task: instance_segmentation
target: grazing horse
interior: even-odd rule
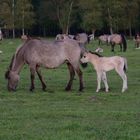
[[[125,36],[122,34],[111,34],[113,35],[109,35],[108,38],[108,43],[112,44],[111,45],[111,51],[115,52],[114,51],[114,48],[115,44],[119,44],[120,46],[120,51],[122,51],[122,45],[123,47],[123,51],[124,53],[127,49],[127,44]]]
[[[90,52],[85,52],[82,57],[81,60],[82,63],[86,63],[88,62],[92,63],[96,71],[97,75],[97,79],[98,85],[96,91],[96,92],[100,92],[99,91],[101,87],[101,80],[103,80],[105,87],[105,91],[108,92],[109,87],[107,81],[106,72],[111,70],[115,69],[115,70],[119,75],[122,78],[123,82],[122,92],[124,92],[127,88],[127,77],[125,73],[125,71],[127,68],[127,62],[126,58],[125,58],[118,56],[107,57],[103,57],[96,53]]]
[[[70,39],[66,39],[62,41],[57,41],[49,42],[45,40],[37,39],[28,39],[22,46],[17,49],[12,59],[8,70],[5,74],[5,76],[8,81],[8,86],[7,86],[9,91],[15,91],[19,80],[19,74],[22,68],[25,63],[29,65],[31,76],[31,82],[30,91],[33,91],[35,87],[34,85],[35,73],[36,71],[37,73],[42,85],[42,89],[44,90],[46,89],[46,85],[41,74],[39,70],[40,67],[44,67],[49,69],[53,69],[58,67],[62,64],[66,62],[67,65],[70,73],[70,79],[65,89],[66,90],[71,90],[72,83],[74,78],[75,72],[78,74],[80,84],[79,91],[83,91],[83,82],[82,73],[79,67],[80,58],[82,54],[80,53],[82,53],[81,49],[78,44],[77,41]]]
[[[108,45],[108,36],[110,36],[105,34],[103,35],[102,35],[98,37],[99,43],[99,45],[104,42]]]

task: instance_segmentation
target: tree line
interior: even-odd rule
[[[5,33],[5,36],[14,36],[12,37],[23,35],[25,34],[32,35],[44,36],[49,35],[56,35],[57,33],[74,34],[77,32],[99,33],[107,33],[111,34],[117,32],[122,32],[130,36],[139,31],[140,27],[140,1],[138,0],[80,0],[25,0],[0,0],[0,26]]]

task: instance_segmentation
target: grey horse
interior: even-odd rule
[[[70,78],[65,90],[71,90],[72,85],[75,73],[75,72],[78,74],[79,78],[79,82],[80,86],[79,87],[79,91],[83,91],[83,82],[82,73],[79,67],[80,61],[79,61],[82,54],[82,51],[78,44],[75,40],[67,38],[68,39],[66,39],[62,41],[55,41],[49,42],[45,40],[37,39],[29,39],[22,45],[16,50],[15,54],[14,54],[9,67],[6,73],[5,74],[6,79],[8,80],[8,84],[7,87],[9,91],[15,91],[18,84],[19,78],[19,74],[22,68],[25,63],[29,65],[31,76],[31,83],[30,90],[33,91],[35,87],[34,84],[35,75],[36,71],[37,73],[42,85],[42,89],[44,90],[46,89],[46,85],[41,74],[39,69],[40,67],[44,67],[48,69],[53,69],[59,67],[61,64],[66,63],[68,67],[70,74]]]

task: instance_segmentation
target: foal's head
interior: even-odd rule
[[[82,63],[86,63],[89,62],[89,52],[84,52],[84,53],[81,58],[80,60]]]

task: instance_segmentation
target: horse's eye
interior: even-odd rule
[[[83,57],[86,58],[86,56]]]

